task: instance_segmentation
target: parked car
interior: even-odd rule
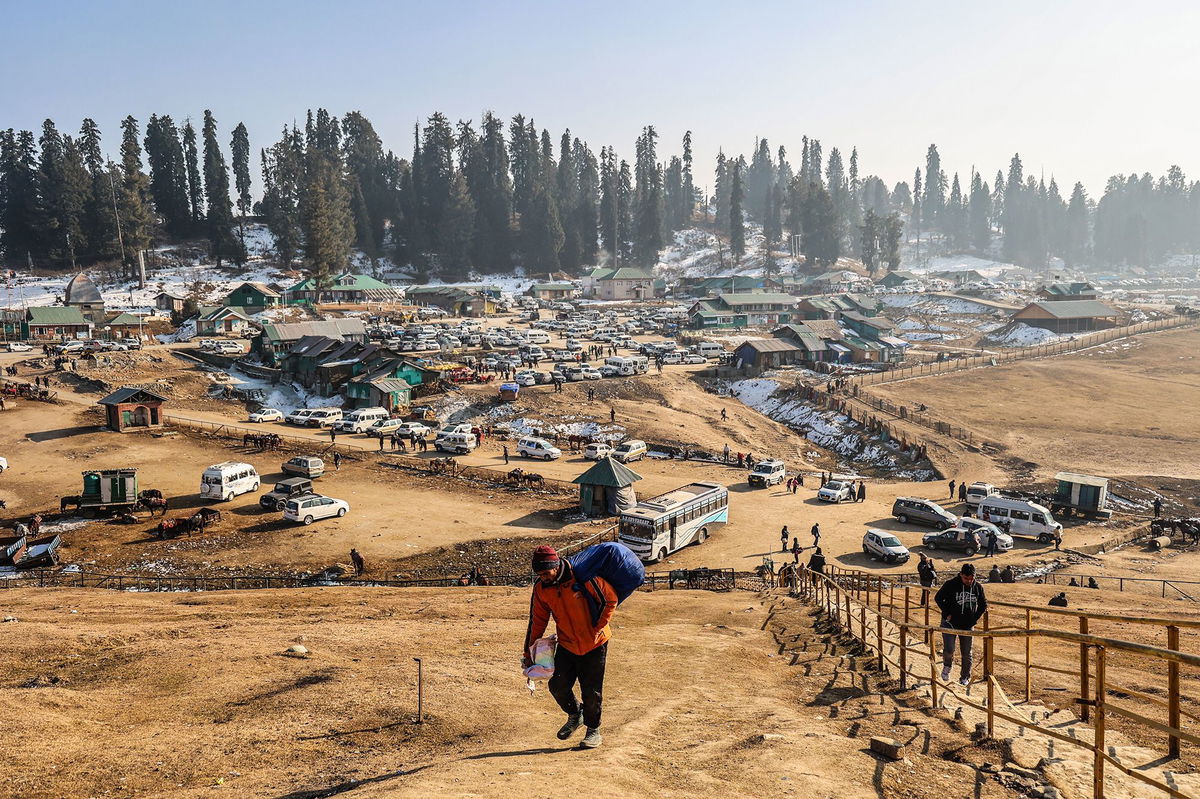
[[[323,475],[325,467],[324,461],[320,457],[310,456],[298,456],[290,459],[282,464],[281,469],[284,473],[314,479]]]
[[[294,410],[285,416],[285,422],[289,424],[301,426],[305,425],[309,416],[311,416],[315,409],[305,408],[300,408]]]
[[[599,370],[591,367],[582,367],[579,372],[583,380],[598,380],[602,378],[602,375]]]
[[[220,341],[215,351],[222,354],[244,354],[246,350],[240,342],[234,341]]]
[[[864,554],[878,558],[886,563],[893,564],[907,563],[911,554],[895,535],[886,531],[869,529],[863,537],[862,547]]]
[[[629,440],[623,442],[616,447],[611,456],[616,460],[623,463],[629,463],[633,461],[638,460],[646,456],[648,452],[648,447],[644,441],[638,440]]]
[[[989,483],[976,482],[971,484],[966,491],[966,504],[972,507],[977,507],[983,499],[996,495],[1000,492],[995,486]]]
[[[519,386],[526,387],[537,385],[537,372],[531,371],[523,371],[517,373],[515,376],[515,381]]]
[[[68,341],[59,346],[59,351],[63,353],[74,352],[79,352],[85,350],[85,344],[81,341],[76,340],[72,341]]]
[[[128,350],[138,350],[142,349],[142,343],[140,339],[136,338],[122,338],[120,341]]]
[[[252,464],[241,462],[224,462],[207,467],[202,474],[200,492],[202,498],[230,501],[236,496],[245,493],[258,492],[260,484],[260,478]]]
[[[424,438],[430,431],[430,427],[419,422],[408,421],[401,424],[394,431],[404,437],[408,437],[415,434],[420,438]]]
[[[708,363],[708,359],[701,355],[697,354],[686,354],[682,356],[682,363],[687,364],[704,364]]]
[[[543,438],[528,436],[519,440],[516,453],[525,457],[552,460],[561,457],[562,451]]]
[[[14,342],[7,342],[7,350],[10,352],[28,352],[32,351],[32,347],[28,344],[21,342]]]
[[[464,433],[451,433],[443,436],[439,435],[435,442],[435,449],[440,452],[450,452],[456,454],[468,454],[476,448],[478,443],[476,437],[473,433],[468,432]]]
[[[768,487],[775,484],[782,483],[786,476],[785,464],[779,460],[764,460],[756,463],[754,468],[747,478],[750,486]]]
[[[892,514],[897,520],[904,524],[911,523],[921,524],[934,527],[940,530],[944,530],[954,526],[959,519],[953,514],[948,512],[935,502],[927,499],[914,497],[897,497],[893,503]]]
[[[599,460],[609,456],[615,451],[609,444],[598,442],[594,442],[586,446],[583,451],[583,458],[590,460]]]
[[[435,441],[439,441],[448,436],[456,434],[471,434],[474,426],[470,423],[459,423],[454,425],[449,425],[437,431],[435,437]]]
[[[305,426],[324,428],[328,429],[332,427],[342,420],[343,414],[342,410],[338,408],[315,408],[312,412],[304,421]]]
[[[1031,538],[1036,537],[1038,541],[1045,544],[1054,540],[1056,536],[1061,536],[1062,525],[1055,520],[1049,509],[1035,502],[996,495],[984,498],[978,506],[978,514],[984,520],[1003,525],[1010,534]]]
[[[1002,551],[1009,551],[1013,546],[1014,538],[997,525],[983,520],[971,517],[965,517],[958,520],[957,524],[952,529],[964,529],[975,533],[980,545],[980,549],[985,549],[989,533],[995,532],[997,536],[997,550]]]
[[[380,437],[398,432],[401,427],[406,424],[403,420],[397,418],[381,419],[372,425],[365,431],[366,435],[372,437]]]
[[[287,501],[283,516],[286,520],[299,522],[308,525],[319,519],[344,516],[349,510],[349,504],[342,500],[314,494],[294,498]]]
[[[962,527],[953,527],[939,532],[933,532],[924,534],[922,543],[929,549],[943,549],[963,552],[969,556],[986,547],[986,535],[981,531],[969,530]],[[1000,532],[997,542],[998,551],[1011,551],[1013,541],[1011,537]]]
[[[249,422],[260,423],[276,421],[280,421],[284,419],[284,415],[280,410],[272,408],[262,408],[250,414],[248,418]]]
[[[855,498],[855,485],[852,481],[834,480],[830,480],[818,490],[817,499],[822,501],[838,503],[845,501],[853,501]]]
[[[8,468],[8,463],[6,459],[0,456],[0,474]]]
[[[269,510],[284,511],[288,500],[313,493],[313,484],[311,479],[301,477],[285,478],[276,483],[272,491],[260,497],[260,505]]]

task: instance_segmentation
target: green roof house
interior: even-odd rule
[[[32,340],[53,341],[88,338],[92,335],[93,323],[85,317],[79,307],[54,307],[44,306],[29,308],[27,314],[28,338]]]
[[[319,289],[315,278],[308,278],[286,290],[285,295],[287,303],[297,303],[310,302],[315,303],[360,304],[371,301],[378,302],[396,302],[402,298],[402,294],[396,289],[370,276],[358,274],[346,273],[334,278]]]

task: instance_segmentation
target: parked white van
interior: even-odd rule
[[[550,460],[559,458],[562,454],[561,450],[544,439],[533,437],[524,437],[518,442],[517,453],[526,457]]]
[[[627,440],[617,446],[612,455],[614,459],[623,463],[628,463],[642,458],[646,456],[648,452],[648,448],[645,442],[640,440]]]
[[[715,342],[702,341],[693,347],[693,351],[698,354],[710,359],[715,358],[719,358],[725,351],[724,347],[720,344]]]
[[[532,329],[524,333],[524,340],[531,344],[549,344],[551,340],[550,334],[542,330],[536,330]]]
[[[612,356],[605,359],[605,365],[611,366],[617,369],[620,376],[631,376],[637,374],[637,366],[632,358],[619,356]]]
[[[312,409],[312,413],[305,419],[304,424],[309,427],[330,428],[336,425],[343,418],[343,411],[339,408],[319,408]]]
[[[230,501],[237,495],[258,491],[260,486],[260,478],[253,465],[241,462],[225,462],[210,466],[204,471],[201,479],[200,494],[202,498]]]
[[[973,507],[978,506],[984,498],[995,495],[999,493],[998,489],[992,484],[980,482],[976,482],[971,484],[966,490],[966,504]]]
[[[991,522],[1004,529],[1011,535],[1031,538],[1036,537],[1040,543],[1049,543],[1054,540],[1056,534],[1061,534],[1062,525],[1055,520],[1047,508],[1031,501],[994,495],[984,498],[979,505],[979,518]]]
[[[376,422],[390,417],[387,410],[381,407],[370,407],[353,410],[343,415],[342,419],[333,427],[340,431],[354,433],[363,433]]]
[[[465,454],[469,453],[475,449],[477,445],[476,435],[470,433],[452,433],[438,438],[435,442],[435,449],[440,452],[449,452],[457,454]]]

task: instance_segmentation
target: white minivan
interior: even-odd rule
[[[633,359],[628,357],[616,356],[612,356],[605,359],[605,365],[611,366],[617,369],[620,376],[631,376],[637,374],[637,368]]]
[[[260,486],[260,478],[253,465],[242,462],[225,462],[210,466],[202,474],[200,493],[201,498],[229,501],[238,495],[258,491]]]
[[[343,418],[343,412],[338,408],[319,408],[311,410],[313,411],[304,421],[305,426],[324,428],[328,429],[334,427]]]
[[[978,517],[1005,529],[1010,535],[1033,538],[1044,544],[1052,542],[1057,534],[1061,534],[1062,525],[1055,520],[1047,508],[1039,504],[1026,500],[994,495],[983,498],[978,507]]]
[[[714,358],[718,358],[726,351],[720,343],[714,342],[702,341],[693,347],[693,351],[698,354],[710,359]]]
[[[284,511],[283,518],[292,521],[302,522],[305,526],[316,520],[332,517],[342,517],[349,511],[349,505],[346,501],[314,494],[288,500]]]
[[[477,447],[477,440],[475,434],[469,433],[452,433],[437,438],[435,442],[435,449],[440,452],[448,452],[456,454],[468,454]]]
[[[390,417],[387,410],[381,407],[371,407],[353,410],[345,414],[342,418],[334,427],[341,432],[359,433],[364,432],[376,422]]]
[[[307,420],[311,416],[315,409],[305,408],[300,408],[294,410],[285,417],[284,421],[289,424],[303,426],[307,424]]]
[[[550,336],[546,331],[532,329],[524,333],[524,340],[531,344],[549,344],[551,340]]]
[[[533,437],[524,437],[518,442],[517,453],[525,457],[551,460],[559,458],[562,454],[561,450],[544,439]]]

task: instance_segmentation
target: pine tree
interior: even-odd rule
[[[569,129],[560,136],[559,157],[555,177],[555,197],[564,234],[564,240],[559,257],[561,268],[572,274],[577,273],[581,263],[582,233],[578,226],[578,219],[572,211],[579,204],[579,173],[574,158],[574,151]]]
[[[114,210],[116,176],[112,175],[106,167],[101,148],[101,134],[95,122],[89,118],[82,121],[79,142],[79,146],[84,166],[87,171],[90,185],[85,203],[84,218],[85,236],[89,245],[89,257],[102,260],[115,260],[120,255]]]
[[[716,159],[714,188],[715,222],[717,230],[729,230],[729,217],[731,178],[731,165],[721,149],[719,150]]]
[[[171,117],[152,115],[147,125],[144,142],[150,170],[150,190],[155,208],[162,219],[165,231],[170,238],[181,239],[193,234],[196,230],[190,201],[183,149],[180,144],[178,131]]]
[[[41,199],[40,239],[44,242],[47,256],[53,261],[70,264],[75,268],[78,253],[86,253],[87,247],[83,231],[84,215],[90,184],[79,150],[71,138],[61,136],[52,121],[48,119],[43,124],[42,135],[39,140],[41,154],[38,170],[38,193]]]
[[[240,247],[245,251],[245,218],[252,212],[252,201],[250,193],[251,183],[249,169],[250,147],[247,130],[244,123],[238,123],[233,132],[231,142],[232,167],[237,195],[238,223]]]
[[[635,261],[639,266],[648,267],[654,264],[663,245],[663,206],[662,175],[658,168],[656,148],[657,134],[652,126],[647,126],[637,140],[635,165],[636,188],[634,203],[634,225],[633,252]]]
[[[573,213],[576,227],[580,236],[580,261],[582,265],[596,265],[598,257],[598,201],[600,182],[600,177],[597,160],[586,144],[576,138],[573,144],[573,160],[576,164],[578,175],[578,201]]]
[[[1064,255],[1064,259],[1067,265],[1073,267],[1080,265],[1086,257],[1088,248],[1089,233],[1088,220],[1089,213],[1087,196],[1081,183],[1077,182],[1074,187],[1067,209],[1066,232],[1066,247]]]
[[[880,222],[873,209],[868,208],[864,216],[863,223],[859,228],[860,236],[859,235],[861,259],[869,275],[874,273],[878,265],[879,245],[882,232]]]
[[[10,264],[24,263],[36,253],[41,257],[41,243],[39,239],[40,210],[38,198],[37,155],[34,137],[31,131],[15,132],[8,128],[0,137],[0,247],[3,251],[5,261]]]
[[[951,192],[944,211],[944,219],[943,229],[949,240],[952,248],[961,249],[966,246],[968,238],[967,220],[964,200],[958,174],[955,173],[952,180]]]
[[[990,247],[991,239],[991,200],[988,188],[978,172],[973,173],[968,209],[969,223],[969,233],[971,245],[975,250],[981,253],[986,253]]]
[[[150,246],[153,226],[149,192],[149,179],[142,170],[141,150],[137,120],[130,115],[122,121],[122,143],[121,148],[123,181],[118,205],[127,263],[131,266],[136,260],[136,253]]]
[[[349,112],[341,121],[343,155],[348,179],[359,186],[354,200],[356,245],[373,260],[382,252],[388,219],[396,215],[395,189],[391,186],[386,171],[389,160],[383,149],[382,141],[367,118],[359,112]]]
[[[465,277],[469,272],[476,209],[470,195],[465,178],[460,171],[453,176],[448,199],[441,221],[442,227],[438,237],[442,244],[442,266],[444,271],[454,277]]]
[[[200,234],[204,226],[205,212],[204,206],[205,190],[201,182],[201,176],[198,159],[196,131],[188,119],[182,130],[182,146],[184,157],[187,190],[191,212],[191,230],[193,234]]]
[[[680,226],[689,226],[695,211],[696,195],[696,188],[694,184],[693,170],[692,135],[690,130],[685,132],[683,139],[682,166],[682,181],[683,185],[682,196],[683,200]]]
[[[552,194],[548,187],[539,182],[534,188],[529,211],[522,220],[522,230],[527,268],[533,271],[551,273],[559,270],[560,265],[558,255],[563,243],[564,237],[557,207]]]
[[[633,211],[634,193],[632,173],[630,166],[627,161],[621,159],[617,175],[617,227],[620,256],[621,261],[627,263],[631,262],[633,258]]]
[[[319,291],[329,286],[332,280],[348,266],[350,248],[355,236],[350,199],[336,142],[338,137],[331,128],[337,124],[325,115],[316,123],[309,125],[305,138],[304,173],[300,204],[306,266]]]
[[[812,183],[807,193],[804,212],[802,248],[807,265],[825,267],[833,265],[840,256],[842,238],[840,228],[841,221],[829,191],[820,183]]]
[[[210,110],[205,110],[204,115],[203,131],[204,161],[204,176],[207,198],[207,233],[211,247],[211,254],[219,268],[224,258],[234,260],[238,263],[244,263],[244,252],[232,233],[233,221],[228,167],[218,144],[216,122]]]
[[[730,170],[730,204],[729,208],[730,230],[730,251],[735,263],[739,263],[745,252],[745,228],[744,224],[742,174],[743,162],[739,159],[732,163]]]
[[[900,245],[902,240],[904,224],[898,212],[892,212],[885,221],[883,228],[883,241],[881,251],[881,257],[889,272],[899,269],[901,262]]]
[[[303,143],[297,128],[289,130],[285,127],[280,141],[261,154],[264,191],[262,203],[262,212],[268,228],[272,234],[277,254],[283,268],[289,269],[302,248],[301,203],[301,189],[304,176],[304,162]]]
[[[600,154],[599,189],[600,193],[599,206],[599,236],[602,250],[615,266],[619,253],[618,214],[618,197],[619,187],[614,155],[609,147],[603,147]]]
[[[768,246],[778,244],[782,237],[782,210],[783,202],[782,191],[779,185],[772,183],[768,190],[768,203],[763,228],[765,242]]]
[[[485,272],[507,271],[512,266],[512,252],[513,185],[509,173],[509,157],[502,121],[490,112],[486,112],[481,123],[478,160],[469,164],[470,170],[466,176],[476,208],[474,263]]]
[[[944,230],[943,217],[945,206],[945,199],[946,181],[940,165],[940,156],[935,144],[930,144],[927,152],[925,174],[925,184],[922,208],[924,220],[929,230],[937,229]]]
[[[919,245],[923,219],[923,207],[924,203],[922,185],[922,174],[920,168],[916,168],[914,175],[912,198],[912,210],[910,216],[911,225],[915,230],[917,240]]]

